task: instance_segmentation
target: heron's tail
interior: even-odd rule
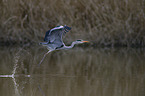
[[[47,45],[47,42],[40,42],[39,45]]]

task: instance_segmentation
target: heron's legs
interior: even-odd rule
[[[54,50],[50,50],[46,53],[45,53],[42,59],[38,65],[39,67],[40,65],[43,61],[47,54],[51,52],[52,51]]]

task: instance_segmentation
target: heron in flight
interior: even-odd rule
[[[73,48],[75,44],[79,44],[87,42],[88,42],[90,41],[78,40],[77,40],[73,42],[72,43],[70,46],[66,46],[63,41],[62,38],[65,34],[71,30],[71,28],[65,25],[66,26],[58,26],[50,30],[49,30],[46,32],[44,40],[46,42],[41,42],[40,44],[44,46],[46,46],[49,51],[48,52],[44,54],[44,56],[39,64],[40,65],[47,54],[51,52],[51,51],[64,49],[68,49]]]

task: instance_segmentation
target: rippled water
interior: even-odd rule
[[[101,49],[97,48],[86,48],[76,47],[72,49],[68,50],[61,50],[52,52],[47,55],[42,63],[39,68],[38,64],[41,60],[43,56],[48,50],[42,47],[36,46],[28,48],[13,47],[15,48],[0,47],[0,96],[145,96],[145,49],[134,49],[128,48],[130,49],[120,48],[112,49],[105,48]]]

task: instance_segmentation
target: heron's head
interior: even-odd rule
[[[76,40],[75,43],[76,44],[86,43],[90,41],[78,40]]]

